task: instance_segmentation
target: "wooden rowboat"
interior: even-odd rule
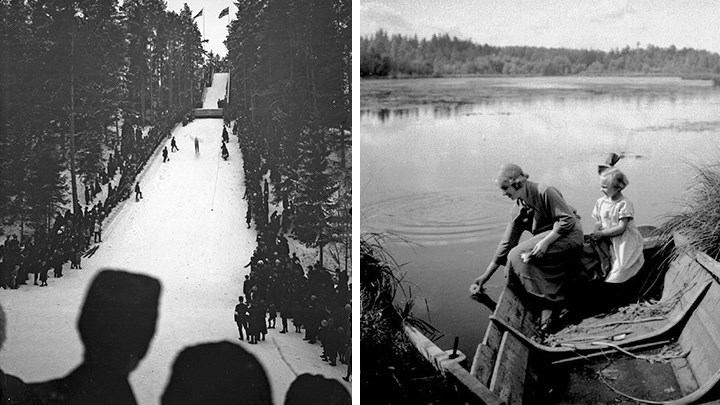
[[[690,404],[716,397],[720,378],[720,264],[704,254],[686,252],[670,263],[666,270],[660,299],[652,304],[641,304],[620,308],[610,315],[594,316],[579,320],[548,337],[540,337],[537,327],[538,311],[525,306],[512,289],[504,288],[483,339],[475,354],[470,372],[493,395],[478,402],[493,402],[497,400],[510,404],[533,403],[614,403],[625,401],[672,404]],[[658,260],[648,260],[649,266],[659,266]]]
[[[550,336],[542,336],[538,330],[539,309],[527,307],[514,291],[506,287],[501,294],[482,342],[478,345],[469,372],[454,364],[447,367],[460,389],[465,391],[469,403],[501,404],[544,403],[570,404],[585,403],[629,403],[692,404],[720,398],[720,263],[701,252],[685,252],[663,268],[657,254],[651,258],[650,252],[658,252],[659,247],[646,237],[646,274],[657,274],[662,282],[658,289],[657,300],[621,307],[612,312],[577,319]]]

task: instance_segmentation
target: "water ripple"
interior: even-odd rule
[[[488,189],[472,191],[462,190],[447,190],[400,196],[362,205],[362,231],[390,233],[422,245],[443,245],[452,243],[481,241],[487,238],[497,239],[505,226],[511,204],[509,200],[500,196],[497,191]]]

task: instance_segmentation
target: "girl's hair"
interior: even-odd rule
[[[629,181],[626,175],[620,170],[616,168],[610,168],[604,171],[600,175],[600,179],[610,178],[611,184],[620,190],[624,189],[629,185]]]

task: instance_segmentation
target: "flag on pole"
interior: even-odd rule
[[[229,14],[229,7],[227,7],[221,11],[218,17],[219,18],[221,18]]]
[[[203,10],[205,9],[201,9],[198,13],[198,14],[194,16],[193,20],[203,15]]]

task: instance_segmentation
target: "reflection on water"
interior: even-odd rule
[[[396,120],[404,120],[417,118],[421,116],[431,116],[436,119],[451,118],[457,115],[466,114],[472,114],[473,105],[461,104],[459,105],[443,105],[414,107],[387,109],[389,108],[381,108],[372,110],[368,109],[361,109],[360,114],[361,120],[376,120],[380,122],[385,122],[391,119]]]
[[[507,209],[507,201],[500,201],[494,198],[495,190],[451,190],[440,192],[432,192],[401,196],[393,196],[387,199],[369,203],[362,206],[362,217],[363,229],[368,232],[389,233],[423,246],[442,245],[453,243],[468,243],[479,242],[493,236],[500,229],[504,228],[507,215],[503,215]],[[489,200],[490,204],[478,204],[477,201]]]
[[[432,323],[447,335],[438,344],[449,349],[453,336],[460,336],[461,350],[471,356],[484,331],[489,310],[469,298],[468,285],[487,267],[503,231],[512,202],[501,195],[492,181],[500,165],[509,161],[520,164],[534,181],[555,185],[583,217],[582,224],[586,232],[593,228],[590,212],[600,194],[596,169],[610,151],[627,156],[617,164],[631,179],[625,194],[636,206],[636,223],[658,225],[669,211],[675,210],[692,174],[686,163],[715,162],[720,156],[720,90],[703,83],[668,78],[642,79],[594,78],[531,78],[523,79],[451,79],[362,82],[360,126],[361,231],[395,234],[410,242],[388,246],[398,263],[406,263],[407,279],[415,284],[413,293],[428,300]],[[502,272],[497,272],[489,292],[496,298],[504,282]]]

